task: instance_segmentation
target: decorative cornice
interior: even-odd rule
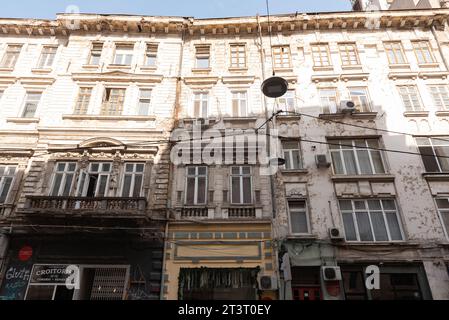
[[[88,72],[78,73],[74,73],[72,76],[73,80],[83,82],[99,82],[99,81],[119,83],[125,82],[126,83],[132,82],[145,83],[160,83],[163,79],[163,75],[145,74],[141,74],[129,73],[121,71],[110,71],[112,72],[96,73]]]

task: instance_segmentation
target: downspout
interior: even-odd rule
[[[279,254],[278,245],[276,241],[277,237],[277,234],[275,226],[276,224],[276,208],[275,185],[274,176],[270,174],[271,201],[272,207],[272,229],[273,241],[272,242],[275,259],[274,267],[276,276],[280,295],[281,282],[279,268]],[[256,16],[257,20],[260,45],[260,52],[262,72],[262,81],[266,78],[266,74],[265,57],[263,44],[262,29],[259,15]],[[271,151],[270,141],[267,140],[270,138],[270,124],[271,123],[267,122],[267,133],[266,140],[268,141],[267,146],[267,152],[269,156]],[[268,110],[267,97],[262,94],[263,101],[264,105],[265,113],[266,120],[270,119]]]
[[[448,63],[443,53],[443,51],[438,37],[436,31],[435,25],[433,24],[432,23],[431,30],[433,35],[437,43],[438,49],[443,62],[445,66],[445,71],[449,71]],[[447,25],[445,22],[445,30]]]
[[[161,283],[160,300],[163,300],[165,291],[164,288],[165,279],[166,257],[166,250],[169,246],[169,240],[168,236],[169,234],[168,229],[170,218],[170,214],[172,211],[172,194],[173,178],[174,166],[170,159],[169,162],[168,184],[167,189],[167,203],[166,220],[164,238],[163,262],[162,265],[162,276]],[[175,101],[173,118],[172,125],[170,132],[171,133],[178,127],[179,123],[179,114],[181,94],[182,76],[182,67],[184,48],[185,35],[186,25],[185,20],[182,25],[180,51],[178,65],[178,74],[176,80],[176,86]],[[169,147],[171,151],[172,146],[172,142],[169,142]]]

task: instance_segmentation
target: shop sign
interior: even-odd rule
[[[72,265],[54,265],[34,264],[32,272],[30,282],[32,284],[65,284],[69,276],[73,274],[73,269],[68,267]]]

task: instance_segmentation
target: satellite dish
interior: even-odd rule
[[[288,83],[284,78],[280,77],[273,76],[265,80],[262,84],[261,89],[264,95],[270,98],[278,98],[282,96],[287,92],[288,88]]]

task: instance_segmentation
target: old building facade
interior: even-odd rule
[[[61,15],[54,21],[1,20],[0,67],[1,184],[0,188],[2,235],[0,254],[2,265],[1,299],[221,299],[449,299],[449,186],[448,171],[449,112],[448,61],[449,53],[448,10],[431,3],[394,11],[394,1],[384,1],[380,13],[364,12],[365,3],[354,4],[355,12],[300,14],[213,19],[127,16]],[[277,100],[264,97],[260,89],[262,82],[273,74],[283,77],[290,85],[286,94]],[[65,276],[51,278],[40,275],[59,271],[69,265],[80,266],[81,287],[73,292],[64,289]],[[373,266],[380,271],[380,289],[368,290],[365,282]],[[271,172],[269,159],[284,158],[285,164]],[[221,147],[208,149],[213,141]]]

